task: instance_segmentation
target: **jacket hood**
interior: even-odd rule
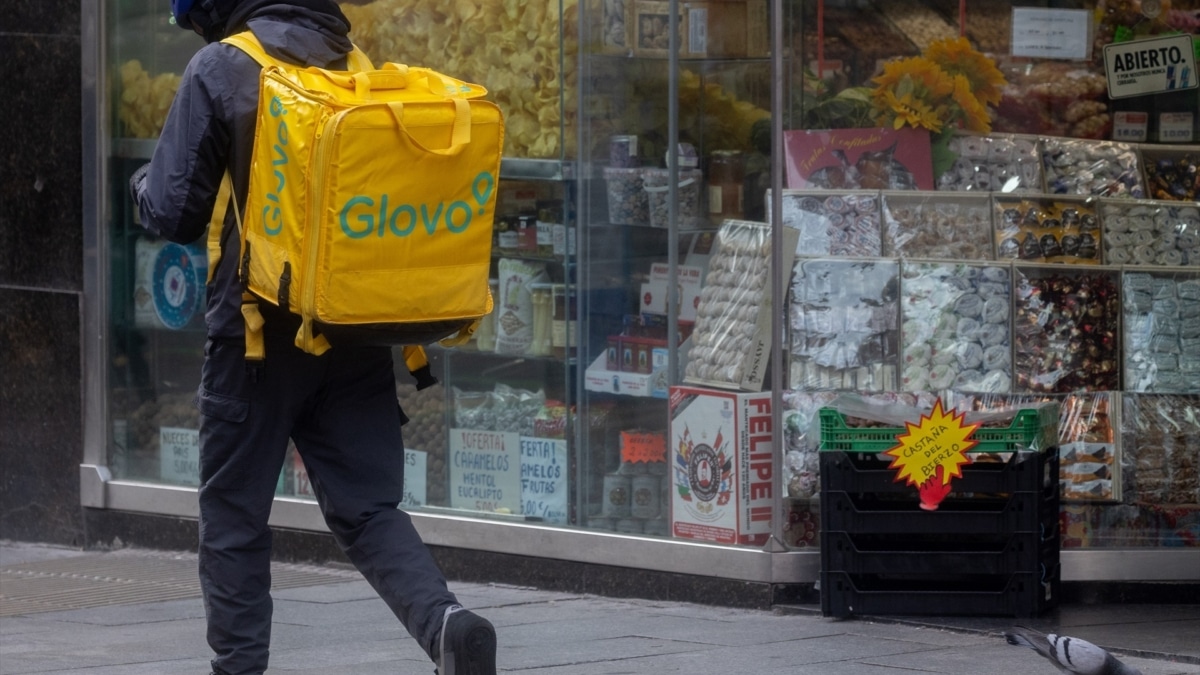
[[[251,28],[266,50],[273,56],[294,62],[325,66],[341,59],[353,48],[348,35],[351,25],[334,0],[215,0],[221,20],[215,25],[205,26],[203,31],[206,41],[214,42]]]

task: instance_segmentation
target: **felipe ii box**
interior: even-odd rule
[[[669,394],[670,428],[670,453],[672,484],[671,532],[675,537],[729,544],[762,545],[770,536],[775,484],[770,392],[741,393],[686,386],[673,386]]]

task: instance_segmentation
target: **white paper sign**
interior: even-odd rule
[[[454,428],[450,430],[449,444],[450,456],[450,507],[482,511],[521,514],[521,471],[520,438],[517,433]]]
[[[160,478],[173,484],[199,486],[199,453],[198,430],[194,429],[167,427],[160,427]]]
[[[1191,35],[1183,34],[1128,42],[1109,44],[1104,47],[1104,57],[1109,97],[1115,99],[1197,88],[1200,82],[1196,74],[1196,64]]]
[[[1020,7],[1013,9],[1012,34],[1012,56],[1051,59],[1083,60],[1088,58],[1090,45],[1089,34],[1090,16],[1087,10],[1042,9],[1037,8]]]
[[[567,446],[565,440],[521,436],[520,440],[521,452],[521,487],[522,513],[528,517],[538,518],[548,523],[567,524]]]
[[[427,502],[426,490],[427,482],[427,452],[405,448],[404,497],[401,505],[408,508],[424,506]]]
[[[1147,141],[1149,114],[1144,112],[1130,111],[1119,111],[1114,113],[1113,140],[1123,142],[1143,142]]]
[[[1178,144],[1183,143],[1192,143],[1194,138],[1194,112],[1171,112],[1169,113],[1161,113],[1159,120],[1159,142]]]

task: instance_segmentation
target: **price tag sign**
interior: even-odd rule
[[[1089,58],[1090,46],[1089,34],[1090,16],[1087,10],[1044,9],[1023,7],[1013,8],[1012,37],[1012,56],[1051,59],[1082,60]]]
[[[1194,112],[1173,112],[1171,113],[1161,113],[1159,120],[1159,141],[1166,143],[1193,143],[1194,119]]]
[[[1113,141],[1141,143],[1147,141],[1149,114],[1142,112],[1119,111],[1114,114]]]
[[[979,424],[965,424],[965,413],[957,414],[955,410],[944,411],[940,399],[930,414],[921,418],[918,424],[907,423],[907,432],[898,437],[898,445],[885,453],[894,458],[889,468],[898,469],[895,482],[906,481],[908,485],[918,486],[922,509],[934,510],[950,491],[950,479],[962,476],[961,467],[971,461],[965,454],[978,443],[972,436]]]

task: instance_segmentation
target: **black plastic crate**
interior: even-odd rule
[[[845,531],[857,534],[919,535],[956,534],[1010,535],[1023,532],[1040,534],[1058,526],[1058,504],[1057,493],[1051,498],[1040,492],[1017,492],[995,497],[946,498],[935,511],[922,510],[915,492],[911,497],[900,495],[855,494],[838,491],[828,491],[821,494],[821,532]]]
[[[966,574],[1004,576],[1019,572],[1031,572],[1045,567],[1055,568],[1059,561],[1059,537],[1056,529],[1048,536],[1032,533],[1003,536],[976,536],[956,534],[918,537],[882,535],[874,536],[835,531],[823,533],[821,545],[822,569],[834,572],[845,572],[856,575],[893,575],[928,576],[943,578]]]
[[[974,462],[962,466],[962,477],[952,479],[951,485],[956,493],[978,493],[987,494],[1042,491],[1049,493],[1058,489],[1059,473],[1059,460],[1057,448],[1042,452],[1014,452],[1001,462],[997,455],[975,456]],[[820,453],[820,471],[822,490],[829,491],[887,493],[908,493],[917,499],[916,488],[903,481],[896,482],[897,470],[888,468],[892,458],[873,453],[831,451]]]
[[[853,575],[847,572],[823,571],[821,575],[821,601],[823,615],[841,618],[857,615],[885,615],[944,616],[953,615],[1034,617],[1056,606],[1060,592],[1060,567],[1049,568],[1000,576],[978,575],[962,575],[923,580],[882,578],[869,575]]]

